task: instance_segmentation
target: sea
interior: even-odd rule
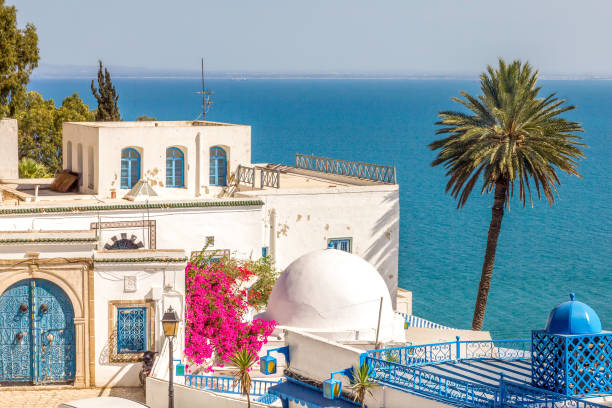
[[[253,161],[295,164],[295,153],[301,153],[395,166],[400,187],[400,212],[399,286],[413,292],[413,314],[455,328],[470,329],[491,214],[492,196],[475,191],[463,209],[457,209],[455,200],[445,193],[445,169],[429,165],[436,155],[426,146],[435,139],[437,112],[461,107],[450,99],[462,91],[479,93],[477,80],[299,79],[263,79],[249,80],[209,79],[206,86],[214,92],[206,120],[252,125]],[[612,327],[612,81],[584,80],[542,80],[542,94],[555,92],[577,108],[564,117],[583,123],[586,158],[580,164],[581,178],[561,174],[558,200],[550,208],[544,200],[525,207],[515,198],[504,216],[484,326],[497,339],[528,338],[531,330],[544,328],[549,311],[573,292],[597,311],[606,330]],[[200,78],[115,78],[114,82],[119,95],[119,106],[123,120],[134,120],[141,115],[153,116],[158,120],[194,120],[201,113]],[[37,79],[31,81],[29,87],[60,104],[63,98],[76,92],[94,109],[95,103],[90,90],[90,79]]]

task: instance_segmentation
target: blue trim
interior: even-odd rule
[[[141,157],[139,152],[133,148],[126,148],[121,151],[121,161],[120,184],[120,189],[130,189],[140,180],[141,166]]]
[[[285,357],[286,364],[290,364],[290,359],[289,346],[285,346],[281,347],[272,349],[268,349],[266,355],[269,356],[271,352],[276,352],[280,354],[283,354]]]
[[[209,184],[217,186],[227,186],[227,156],[226,152],[223,148],[216,146],[211,147],[209,152],[210,156],[210,171]]]
[[[175,147],[171,147],[166,150],[166,187],[176,188],[180,188],[184,187],[184,153],[179,149]]]

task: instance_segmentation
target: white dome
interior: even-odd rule
[[[280,276],[273,289],[269,299],[267,310],[263,317],[268,320],[276,320],[279,325],[305,329],[328,331],[357,330],[371,330],[376,330],[381,296],[383,300],[383,307],[381,317],[381,332],[390,330],[393,324],[394,314],[388,289],[383,279],[373,266],[358,256],[335,249],[324,249],[311,252],[300,257],[290,264]]]

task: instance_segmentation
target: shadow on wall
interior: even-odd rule
[[[116,335],[116,328],[114,328],[108,342],[104,346],[98,358],[99,365],[117,367],[116,371],[102,387],[100,397],[103,393],[105,388],[109,386],[132,387],[139,384],[140,361],[141,353],[135,354],[120,355],[112,352],[117,348]]]
[[[387,194],[384,198],[382,205],[388,209],[377,221],[372,230],[371,235],[378,238],[364,251],[364,258],[369,260],[379,272],[386,282],[393,282],[394,287],[390,287],[391,296],[395,307],[395,301],[397,286],[397,270],[399,251],[398,233],[399,225],[399,191],[396,190]]]

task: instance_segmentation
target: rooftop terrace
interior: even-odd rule
[[[530,340],[486,341],[459,341],[451,342],[409,346],[369,351],[364,356],[373,369],[373,377],[380,383],[418,396],[456,406],[473,408],[488,407],[533,407],[542,408],[575,407],[593,408],[607,406],[606,400],[602,395],[597,399],[567,396],[532,386]]]
[[[222,206],[232,201],[256,200],[258,195],[279,192],[309,190],[339,192],[348,188],[361,187],[392,186],[396,184],[394,167],[331,159],[312,156],[296,155],[296,165],[264,164],[251,166],[238,166],[234,179],[228,180],[229,184],[219,196],[211,196],[193,197],[188,190],[181,188],[160,190],[159,195],[148,197],[146,201],[154,205],[154,203],[180,202],[200,206],[214,206],[215,202]],[[1,179],[2,208],[38,208],[64,206],[95,206],[104,207],[137,205],[123,198],[130,190],[116,189],[117,198],[111,198],[79,192],[57,192],[50,189],[54,179],[50,178],[40,179]],[[119,126],[125,122],[116,122]],[[99,125],[95,121],[91,125]]]

